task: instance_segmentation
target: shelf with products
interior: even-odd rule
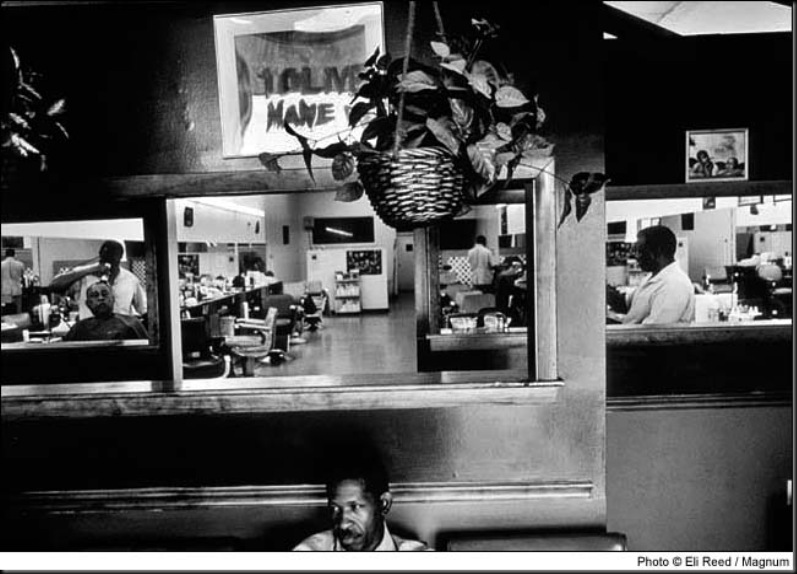
[[[357,313],[361,313],[361,289],[359,272],[336,272],[335,277],[336,281],[334,297],[336,302],[335,307],[336,314]]]

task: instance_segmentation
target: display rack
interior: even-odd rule
[[[351,272],[347,273],[341,272],[336,272],[335,276],[336,282],[334,298],[335,298],[335,314],[352,314],[361,312],[361,294],[360,277],[359,272]]]

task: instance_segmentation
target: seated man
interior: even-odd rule
[[[640,268],[651,274],[631,295],[627,314],[608,311],[608,319],[626,324],[647,324],[688,323],[694,320],[695,312],[695,291],[690,279],[682,270],[674,258],[677,246],[675,234],[669,228],[662,226],[653,226],[640,231],[637,237],[637,250]],[[607,300],[611,305],[612,297],[607,295]]]
[[[94,316],[78,321],[64,337],[63,341],[85,341],[135,339],[148,339],[148,334],[139,320],[133,316],[114,313],[114,297],[111,286],[107,282],[99,281],[89,286],[86,292],[86,304]]]
[[[332,528],[309,537],[295,547],[294,551],[424,551],[429,549],[423,542],[400,538],[389,531],[385,519],[392,505],[392,499],[385,470],[375,458],[360,457],[362,459],[338,462],[328,476],[326,487]]]

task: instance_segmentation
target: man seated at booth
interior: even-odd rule
[[[424,551],[429,549],[425,543],[402,538],[390,532],[385,520],[393,502],[386,471],[378,459],[360,454],[356,455],[344,455],[333,463],[327,479],[326,487],[332,528],[312,535],[295,547],[293,551]]]
[[[626,324],[657,324],[688,323],[694,321],[695,311],[695,292],[693,284],[674,259],[677,246],[676,235],[668,228],[660,225],[646,228],[638,233],[636,247],[640,268],[650,274],[636,290],[624,299],[612,286],[607,291],[607,302],[610,307],[622,307],[623,301],[628,309],[626,313],[621,313],[612,308],[608,312],[609,319]]]
[[[108,340],[141,339],[148,339],[148,333],[139,320],[133,316],[114,313],[114,297],[111,286],[107,282],[99,281],[89,286],[86,292],[86,304],[94,316],[77,321],[63,338],[64,341],[85,341]]]

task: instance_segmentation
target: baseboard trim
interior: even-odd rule
[[[281,507],[290,506],[323,507],[326,503],[324,487],[320,485],[283,485],[275,486],[197,487],[38,491],[22,493],[6,499],[8,506],[30,512],[63,514],[112,513],[130,511],[160,511],[230,507]],[[519,502],[543,498],[578,498],[587,499],[593,497],[594,485],[591,481],[579,482],[552,482],[538,483],[516,482],[447,482],[397,483],[390,486],[397,504],[457,503],[472,504],[496,502]]]

